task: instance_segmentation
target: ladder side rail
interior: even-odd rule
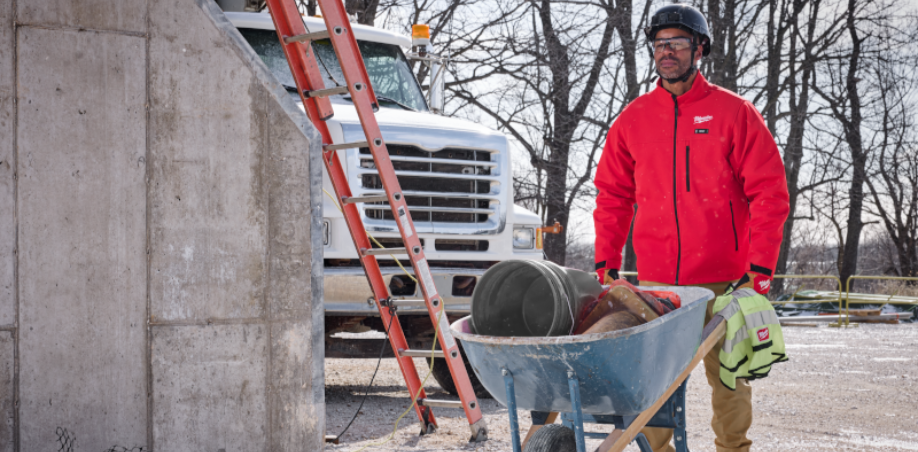
[[[482,414],[457,343],[449,330],[449,324],[443,304],[436,290],[422,246],[415,230],[405,198],[401,193],[400,186],[374,114],[376,99],[358,47],[341,0],[318,0],[327,28],[332,30],[330,37],[337,54],[344,75],[351,89],[352,99],[375,161],[379,176],[387,195],[392,212],[419,283],[422,288],[432,324],[437,330],[440,344],[447,357],[446,361],[462,402],[463,409],[475,436],[484,425]],[[344,27],[344,30],[334,30],[335,26]],[[356,89],[358,84],[363,85],[361,90]]]
[[[324,142],[332,143],[325,121],[333,116],[333,111],[329,98],[306,98],[306,92],[325,88],[320,69],[316,62],[310,42],[301,43],[295,42],[288,44],[284,42],[286,37],[301,35],[306,33],[305,26],[300,18],[299,12],[294,2],[286,2],[278,0],[268,1],[270,11],[279,11],[281,14],[271,14],[280,43],[286,58],[299,95],[307,111],[309,117],[321,134]],[[292,21],[291,17],[298,19]]]
[[[304,92],[322,88],[321,75],[311,49],[311,43],[292,42],[288,44],[283,41],[285,37],[304,34],[306,31],[295,5],[292,1],[274,0],[267,0],[270,11],[279,11],[279,14],[271,14],[277,33],[308,116],[322,136],[323,144],[333,144],[327,125],[323,122],[333,115],[330,103],[327,98],[308,98]],[[391,347],[396,350],[409,348],[400,324],[380,302],[388,297],[388,292],[375,256],[364,256],[362,250],[372,248],[361,219],[356,204],[341,204],[345,220],[367,278],[374,295],[374,299],[388,334]],[[334,189],[339,200],[352,196],[340,158],[335,150],[323,151],[323,161]],[[410,357],[398,358],[401,371],[412,396],[420,394],[419,398],[426,398],[426,394],[421,386],[421,382],[413,361]],[[437,425],[432,412],[428,408],[416,405],[415,410],[420,422],[427,428],[428,424]],[[322,108],[323,104],[328,106],[327,111]],[[292,16],[298,20],[289,20]]]
[[[373,298],[380,314],[383,325],[387,329],[390,345],[394,351],[410,349],[401,326],[397,318],[393,322],[389,308],[382,305],[381,301],[388,298],[388,291],[375,255],[364,255],[363,250],[373,248],[366,233],[356,204],[341,204],[347,225],[362,265],[373,293]],[[411,397],[425,398],[426,394],[421,385],[421,380],[412,358],[407,356],[401,357],[395,354]],[[326,160],[326,168],[338,199],[351,196],[350,188],[336,152],[331,150],[333,161]],[[415,403],[414,407],[420,422],[426,432],[428,424],[437,425],[433,413],[425,407]]]

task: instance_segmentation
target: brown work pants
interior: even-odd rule
[[[721,383],[719,373],[720,368],[719,355],[723,342],[723,337],[717,344],[704,358],[705,371],[708,382],[712,389],[712,398],[713,416],[711,425],[715,435],[716,452],[748,452],[752,443],[745,435],[752,424],[752,396],[750,383],[745,379],[736,379],[736,390],[732,391]],[[670,444],[673,434],[673,429],[645,427],[642,431],[647,438],[654,452],[674,452],[675,448]],[[730,282],[702,284],[694,285],[712,290],[716,296],[722,295]],[[705,325],[713,316],[712,309],[714,300],[708,302],[705,318]],[[668,286],[670,285],[649,281],[640,281],[640,286]]]

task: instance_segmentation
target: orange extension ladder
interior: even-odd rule
[[[456,341],[450,332],[442,300],[438,294],[426,259],[374,114],[378,109],[378,103],[348,19],[342,0],[318,0],[327,30],[308,33],[294,0],[266,0],[298,90],[309,118],[320,132],[323,143],[323,160],[373,292],[383,325],[387,325],[389,339],[410,394],[417,399],[414,408],[423,428],[422,434],[435,432],[437,425],[430,407],[462,408],[468,420],[473,441],[487,440],[487,427]],[[445,358],[459,394],[460,402],[431,400],[426,396],[412,358],[432,356],[429,350],[410,350],[395,311],[398,301],[391,301],[375,255],[405,254],[410,260],[442,350],[434,355]],[[359,197],[352,196],[337,150],[369,147],[386,195]],[[373,248],[362,221],[356,204],[366,202],[388,202],[404,244],[403,248]],[[333,111],[328,96],[349,93],[359,117],[366,139],[361,142],[334,144],[325,121],[333,116]],[[338,58],[347,85],[326,88],[311,46],[312,40],[330,39]]]

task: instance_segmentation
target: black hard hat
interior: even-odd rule
[[[703,47],[703,56],[707,56],[710,52],[710,44],[711,40],[708,26],[706,20],[699,10],[688,4],[677,3],[664,6],[658,9],[651,18],[650,26],[644,28],[644,33],[648,40],[652,40],[658,31],[669,28],[679,28],[696,34],[701,36],[701,43]]]

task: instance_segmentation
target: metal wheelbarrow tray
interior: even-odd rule
[[[564,412],[582,418],[582,414],[603,416],[612,415],[634,419],[655,405],[661,405],[685,379],[690,370],[714,344],[707,345],[706,350],[700,350],[707,301],[713,298],[713,293],[707,289],[688,287],[660,287],[655,289],[676,292],[682,300],[682,307],[648,323],[623,330],[588,335],[545,337],[503,337],[476,335],[471,332],[470,316],[452,323],[452,332],[461,342],[469,363],[485,388],[502,404],[512,409],[511,424],[515,424],[515,408],[540,412]],[[578,450],[582,441],[582,420],[578,437]],[[509,402],[507,393],[515,393],[515,400]],[[518,450],[518,439],[514,437],[514,449]]]

